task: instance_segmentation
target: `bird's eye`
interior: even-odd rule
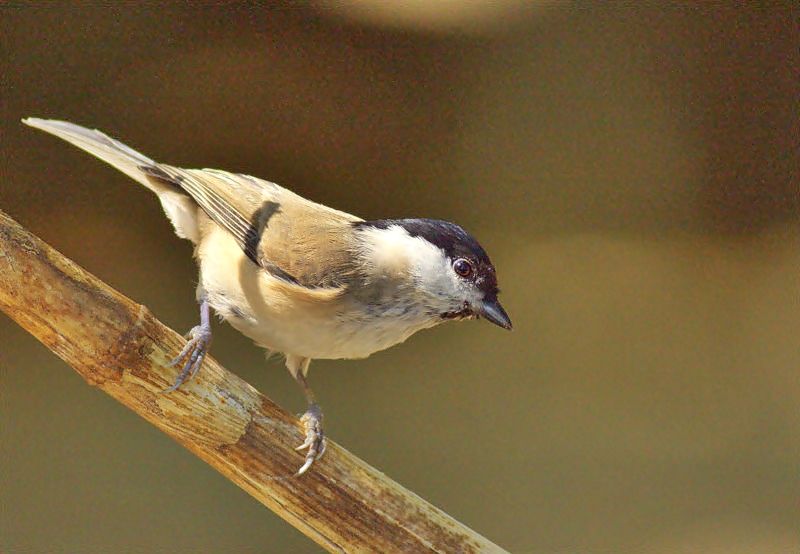
[[[465,259],[461,258],[456,260],[453,264],[453,268],[456,273],[463,278],[468,278],[473,274],[474,270],[472,263]]]

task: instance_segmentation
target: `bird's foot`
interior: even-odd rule
[[[210,325],[204,324],[193,327],[185,337],[189,340],[183,350],[168,364],[168,368],[184,362],[183,367],[174,384],[164,390],[165,393],[171,392],[179,388],[182,384],[190,379],[196,374],[207,354],[209,349],[212,337]]]
[[[316,403],[312,403],[300,419],[305,431],[305,440],[303,444],[296,448],[297,451],[308,449],[304,463],[300,468],[295,475],[299,476],[305,473],[312,465],[317,460],[324,454],[326,447],[326,441],[322,427],[322,412],[320,408]]]

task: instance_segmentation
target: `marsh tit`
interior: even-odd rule
[[[479,243],[458,224],[430,219],[387,219],[370,221],[312,202],[276,184],[250,176],[211,169],[185,169],[158,163],[103,133],[63,121],[28,118],[23,123],[60,137],[112,165],[156,194],[179,237],[192,241],[200,273],[197,295],[200,308],[200,324],[190,331],[187,345],[170,364],[182,367],[169,392],[176,389],[199,370],[211,342],[210,309],[263,348],[284,354],[288,370],[302,388],[309,406],[301,418],[306,440],[297,450],[307,449],[304,462],[296,474],[303,474],[325,451],[325,439],[322,428],[322,413],[306,380],[311,359],[362,358],[402,342],[416,332],[450,320],[482,318],[508,330],[513,324],[499,302],[495,268]]]

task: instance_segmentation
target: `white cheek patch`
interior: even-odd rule
[[[428,289],[452,289],[452,284],[447,269],[449,265],[441,249],[420,237],[413,237],[402,227],[397,224],[384,229],[370,228],[363,231],[365,235],[363,257],[364,263],[370,265],[375,274],[407,280],[413,279]]]
[[[419,253],[415,260],[414,268],[416,278],[426,292],[442,299],[451,299],[459,293],[461,284],[452,269],[449,260],[441,249],[420,238],[425,248],[420,248]]]
[[[362,231],[365,235],[363,257],[364,263],[370,266],[374,275],[388,277],[401,278],[408,274],[411,261],[410,256],[413,249],[412,239],[404,229],[398,226],[392,226],[387,229],[369,228]]]

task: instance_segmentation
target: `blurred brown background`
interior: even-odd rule
[[[800,185],[798,177],[798,12],[791,2],[733,7],[689,5],[623,7],[559,2],[383,2],[363,0],[298,8],[29,6],[6,4],[0,9],[1,209],[180,331],[195,325],[194,270],[189,243],[176,239],[155,198],[123,175],[69,145],[19,124],[22,116],[59,117],[104,130],[157,159],[185,167],[218,167],[268,178],[320,202],[369,218],[419,216],[456,220],[478,236],[498,266],[504,302],[516,325],[513,334],[476,322],[442,326],[364,361],[314,362],[310,379],[326,411],[327,430],[335,440],[494,541],[515,552],[798,552],[800,543]],[[2,426],[0,549],[7,552],[199,551],[317,552],[316,546],[150,426],[80,380],[69,368],[5,317],[0,315]],[[213,355],[284,406],[301,412],[303,398],[283,367],[229,328],[217,324]]]

